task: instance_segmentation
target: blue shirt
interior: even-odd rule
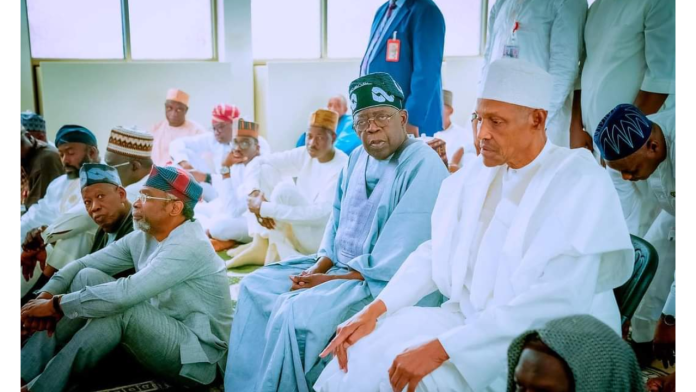
[[[360,76],[363,76],[369,73],[369,64],[375,55],[375,48],[378,43],[382,41],[384,34],[388,29],[397,14],[405,2],[405,0],[397,0],[395,3],[396,7],[392,11],[390,17],[387,19],[388,8],[383,18],[379,28],[375,33],[361,64],[361,71]]]

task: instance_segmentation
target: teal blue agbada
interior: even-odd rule
[[[370,177],[373,172],[356,170],[356,164],[366,153],[362,147],[357,148],[351,156],[347,167],[340,177],[332,215],[328,223],[318,255],[282,261],[262,268],[242,280],[238,302],[231,333],[228,360],[225,377],[225,390],[238,392],[255,391],[309,391],[330,358],[322,360],[318,356],[333,336],[338,325],[360,310],[377,296],[412,251],[425,241],[430,239],[431,227],[431,214],[442,182],[449,174],[437,154],[423,142],[415,141],[405,148],[396,161],[396,172],[378,202],[361,254],[346,263],[337,262],[335,240],[340,221],[341,211],[350,201],[346,196],[351,177],[358,175],[369,184],[374,183]],[[290,291],[291,283],[289,276],[298,274],[313,265],[316,259],[327,255],[335,264],[328,274],[346,274],[351,268],[360,272],[365,280],[333,280],[309,289]],[[440,297],[439,293],[434,293],[423,305],[437,305]]]

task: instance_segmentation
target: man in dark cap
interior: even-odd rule
[[[318,254],[304,257],[287,259],[260,269],[242,279],[235,323],[230,340],[230,352],[225,390],[243,391],[309,390],[327,362],[317,356],[333,336],[336,327],[371,301],[394,275],[411,251],[430,238],[430,218],[441,183],[449,175],[438,155],[425,143],[408,137],[406,129],[409,115],[405,109],[403,91],[388,73],[374,73],[354,80],[349,86],[349,99],[353,114],[353,125],[363,145],[354,150],[339,178],[332,212]],[[434,305],[437,298],[431,297],[422,303]]]
[[[23,192],[22,203],[25,209],[28,209],[39,201],[46,194],[48,187],[53,180],[63,174],[64,170],[57,150],[43,141],[35,138],[23,127],[21,131],[21,167],[24,175],[23,182],[23,187],[26,192]]]
[[[218,372],[224,372],[227,350],[227,338],[230,330],[232,306],[224,262],[216,255],[201,225],[193,220],[193,210],[203,190],[188,172],[178,168],[154,166],[138,200],[133,204],[133,221],[137,230],[97,252],[72,262],[53,276],[37,299],[22,307],[23,328],[30,330],[48,329],[32,336],[21,350],[22,383],[25,389],[34,392],[64,390],[70,378],[88,371],[120,344],[148,370],[166,377],[173,383],[193,386],[212,383]],[[116,280],[112,275],[135,267],[136,274]],[[57,321],[54,330],[47,319]]]
[[[65,253],[60,255],[61,259],[69,261],[77,259],[88,252],[92,245],[92,241],[96,226],[86,213],[82,202],[79,175],[79,170],[84,163],[94,163],[100,161],[96,138],[92,132],[86,128],[78,125],[65,125],[58,131],[55,141],[66,174],[58,177],[50,183],[44,197],[32,206],[21,218],[21,224],[20,241],[23,251],[41,252],[50,241],[46,241],[52,231],[44,231],[50,225],[59,223],[63,226],[71,229],[74,234],[82,232],[90,234],[85,236],[79,235],[74,239],[75,243],[69,247],[64,248]],[[33,285],[38,277],[35,272],[30,279],[22,281],[22,295],[23,297]],[[58,254],[48,257],[60,257]]]
[[[21,126],[28,132],[30,136],[47,144],[51,145],[54,143],[48,143],[46,135],[46,128],[45,121],[42,116],[39,115],[30,111],[26,111],[21,113]]]
[[[675,116],[675,109],[665,110],[647,116],[636,106],[629,104],[620,104],[610,111],[601,121],[594,135],[594,141],[607,166],[621,200],[624,215],[631,233],[645,239],[655,247],[659,256],[658,268],[649,288],[631,321],[632,339],[641,366],[649,365],[653,359],[652,342],[656,327],[661,321],[662,312],[674,281],[675,265],[675,205],[676,201]]]
[[[117,169],[107,165],[98,163],[94,164],[90,163],[82,166],[80,173],[81,192],[86,212],[98,227],[89,253],[79,254],[78,258],[102,249],[111,243],[118,240],[133,231],[131,204],[127,197],[127,193],[121,182]],[[55,272],[72,260],[68,260],[58,264],[53,256],[47,265],[45,251],[35,257],[22,260],[28,262],[23,267],[28,271],[33,271],[37,262],[43,263],[41,276],[32,291],[41,288]],[[61,233],[60,236],[56,235],[51,239],[57,241],[52,248],[57,249],[71,246],[72,232],[75,229],[58,227],[51,230]],[[23,303],[34,297],[31,293],[22,298]],[[28,263],[33,262],[34,266]]]
[[[636,392],[645,391],[641,373],[635,356],[628,345],[608,326],[590,315],[576,315],[549,321],[544,327],[524,332],[513,341],[508,350],[508,392],[521,390],[530,391],[542,390],[550,392],[592,392],[601,391],[624,392]]]

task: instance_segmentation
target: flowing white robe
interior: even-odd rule
[[[342,373],[335,359],[327,366],[314,386],[317,391],[390,391],[388,372],[395,356],[406,348],[438,338],[451,358],[422,380],[418,390],[459,391],[506,390],[507,346],[523,331],[541,326],[549,320],[573,314],[591,314],[620,332],[620,316],[612,290],[626,281],[632,273],[633,249],[616,193],[608,176],[587,151],[556,147],[549,142],[540,156],[529,167],[536,171],[527,183],[516,184],[505,167],[486,168],[480,159],[444,181],[432,217],[432,240],[424,243],[411,255],[377,298],[385,303],[388,313],[380,319],[375,331],[348,349],[348,373]],[[436,289],[449,299],[439,308],[423,309],[412,306],[426,294]],[[585,202],[590,195],[596,202],[590,206]]]
[[[326,225],[332,212],[333,202],[340,173],[348,163],[348,156],[340,150],[335,150],[334,158],[330,162],[322,163],[308,155],[305,145],[291,150],[267,155],[256,159],[249,163],[249,174],[245,179],[244,190],[247,195],[255,190],[261,190],[268,200],[261,205],[260,213],[262,217],[274,219],[277,224],[275,229],[263,231],[253,216],[248,225],[258,232],[264,232],[268,235],[269,246],[274,246],[280,260],[316,253],[319,249]]]

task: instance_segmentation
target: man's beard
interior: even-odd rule
[[[64,168],[66,172],[68,179],[75,179],[79,178],[79,172],[82,166],[86,163],[92,163],[91,159],[87,156],[82,160],[82,161],[79,166],[80,167],[76,167],[71,165],[65,165]],[[69,172],[68,169],[73,169]]]
[[[149,233],[151,229],[151,224],[144,218],[139,219],[141,220],[133,220],[133,226],[134,230],[140,230],[146,233]]]

